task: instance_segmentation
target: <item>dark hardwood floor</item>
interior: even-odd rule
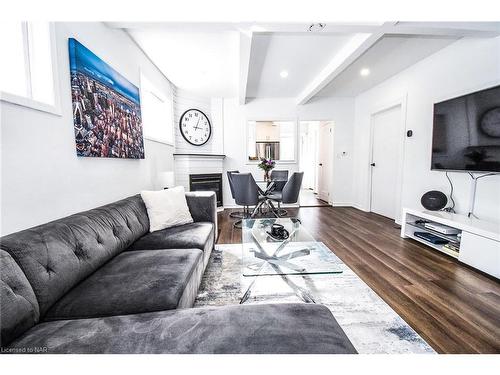
[[[302,189],[300,192],[299,199],[301,208],[302,207],[318,207],[331,206],[326,202],[324,201],[319,199],[317,194],[315,194],[312,190],[308,189]]]
[[[384,217],[352,208],[336,207],[305,207],[289,210],[289,214],[300,218],[303,224],[317,240],[324,242],[339,257],[381,297],[439,353],[500,353],[500,284],[496,279],[490,278],[459,263],[456,260],[409,239],[402,239],[394,222]],[[229,218],[229,210],[219,213],[219,236],[218,243],[241,243],[241,230],[231,228],[235,219]]]

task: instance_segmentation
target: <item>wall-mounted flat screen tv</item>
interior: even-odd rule
[[[431,169],[436,170],[464,171],[475,172],[500,172],[500,85],[434,104],[432,155]]]

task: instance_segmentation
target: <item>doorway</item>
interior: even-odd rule
[[[333,122],[329,121],[300,121],[299,154],[299,167],[300,171],[304,171],[304,177],[302,187],[299,198],[299,203],[301,207],[314,207],[329,206],[331,186],[333,153]]]
[[[397,105],[376,113],[372,115],[371,159],[370,163],[371,173],[370,211],[395,220],[398,217],[400,193],[398,188],[400,181],[401,144],[402,118],[402,105]]]

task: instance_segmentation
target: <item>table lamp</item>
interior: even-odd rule
[[[159,172],[159,180],[160,186],[164,189],[166,189],[171,188],[175,186],[175,179],[174,172],[172,171],[167,171],[163,172]]]

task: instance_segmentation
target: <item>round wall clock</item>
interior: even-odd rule
[[[205,144],[209,140],[212,131],[210,122],[208,118],[201,110],[195,109],[189,109],[183,113],[180,119],[179,123],[180,131],[184,139],[189,143],[196,146],[201,146]]]

